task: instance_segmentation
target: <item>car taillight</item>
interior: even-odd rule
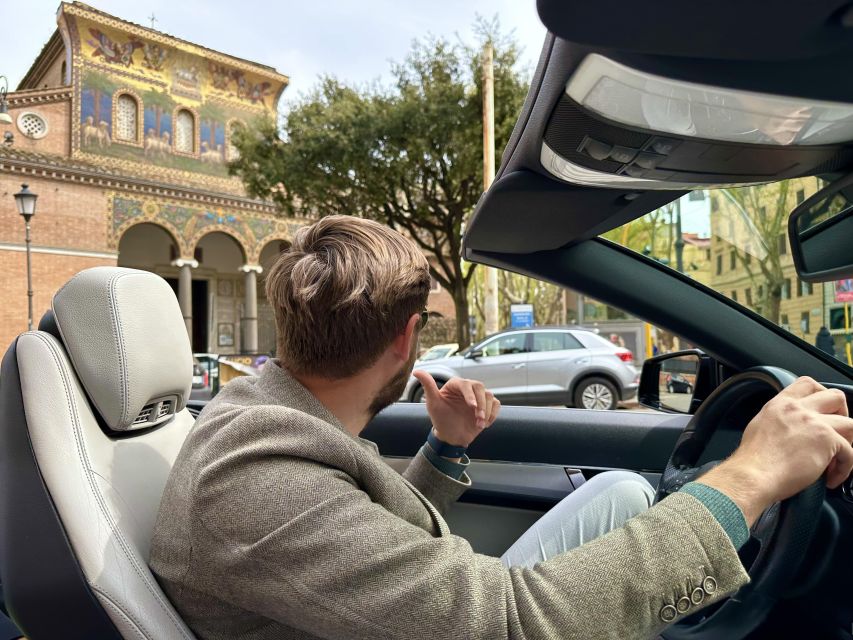
[[[624,362],[633,362],[633,355],[631,351],[626,349],[622,349],[615,351],[618,358]]]
[[[203,376],[203,386],[207,387],[209,382],[209,373],[208,371],[204,371]]]

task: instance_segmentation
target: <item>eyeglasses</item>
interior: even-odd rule
[[[423,330],[427,324],[429,319],[429,315],[428,311],[424,310],[420,313],[420,319],[419,330]]]

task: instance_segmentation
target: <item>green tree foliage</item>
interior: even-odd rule
[[[468,308],[468,287],[476,268],[462,261],[461,244],[463,225],[482,193],[482,93],[480,47],[471,48],[439,38],[415,42],[406,60],[393,66],[393,87],[354,87],[328,76],[289,112],[284,121],[282,135],[273,121],[264,119],[234,136],[239,158],[228,166],[232,174],[240,176],[251,195],[275,200],[285,214],[311,216],[351,214],[381,221],[409,235],[429,255],[432,275],[454,298],[457,323],[457,340],[463,347],[469,343]],[[527,79],[517,68],[518,48],[512,40],[498,34],[496,24],[480,24],[482,37],[495,43],[495,128],[498,153],[505,146],[526,95]]]

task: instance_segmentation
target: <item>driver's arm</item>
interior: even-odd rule
[[[286,499],[266,500],[262,514],[252,501],[231,501],[226,494],[199,485],[205,507],[202,526],[194,534],[194,557],[200,558],[193,572],[203,572],[211,594],[246,609],[325,638],[419,638],[485,640],[552,638],[647,638],[668,622],[661,614],[712,576],[716,589],[704,595],[703,606],[733,592],[748,580],[727,534],[698,499],[686,494],[676,494],[609,534],[531,568],[505,568],[497,558],[474,553],[465,539],[451,535],[436,537],[376,504],[341,472],[308,460],[282,462],[270,457],[217,478],[215,486],[236,484],[251,492],[265,478],[287,479]]]

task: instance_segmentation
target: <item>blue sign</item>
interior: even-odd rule
[[[511,328],[524,328],[534,326],[534,321],[533,304],[512,304],[510,308],[511,322]]]

